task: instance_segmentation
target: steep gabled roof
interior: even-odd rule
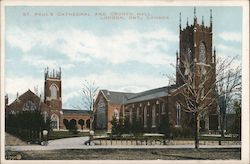
[[[30,90],[27,91],[21,95],[16,98],[12,103],[8,105],[10,107],[21,102],[22,102],[32,99],[32,102],[33,100],[35,104],[36,103],[40,101],[40,98]]]
[[[40,97],[39,97],[34,93],[30,90],[27,91],[18,97],[19,98],[14,101],[14,102],[18,100],[22,101],[28,99],[26,98],[31,98],[35,101],[40,101]]]
[[[167,96],[171,90],[173,90],[177,88],[176,85],[172,85],[170,86],[166,86],[149,90],[142,92],[136,93],[118,92],[106,90],[102,90],[100,91],[104,96],[106,100],[112,103],[117,104],[125,104],[137,102],[144,101],[161,97]]]
[[[8,106],[9,109],[12,109],[12,107],[17,107],[21,105],[27,101],[30,100],[39,108],[39,104],[40,106],[41,107],[49,108],[43,101],[42,103],[40,97],[39,97],[34,93],[30,90],[28,90],[18,97],[10,104]]]
[[[149,100],[157,98],[163,97],[168,95],[170,91],[176,88],[176,85],[172,85],[170,86],[166,86],[158,88],[153,89],[138,93],[134,94],[129,97],[128,98],[126,102],[127,103],[131,103],[143,101]]]
[[[106,99],[111,103],[116,104],[121,104],[125,103],[129,95],[130,96],[134,94],[134,93],[118,92],[106,90],[101,90],[101,91]]]

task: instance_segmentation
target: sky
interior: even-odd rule
[[[137,92],[169,85],[169,81],[164,74],[173,74],[175,71],[174,66],[176,58],[176,52],[179,48],[179,12],[182,16],[181,21],[182,28],[185,28],[188,20],[189,24],[193,24],[193,7],[154,6],[148,7],[141,7],[89,6],[59,7],[5,6],[5,94],[8,94],[10,102],[14,101],[18,91],[19,95],[30,89],[34,91],[34,87],[38,88],[38,94],[43,94],[44,80],[44,70],[47,66],[48,68],[58,70],[60,66],[62,70],[62,96],[63,108],[72,108],[76,106],[81,106],[82,96],[82,88],[85,80],[93,82],[100,89],[107,89],[113,91]],[[217,52],[217,56],[225,58],[228,57],[239,56],[238,62],[241,62],[242,52],[242,11],[241,7],[217,7],[209,6],[205,7],[196,7],[196,14],[199,24],[204,16],[204,24],[209,27],[210,9],[212,9],[213,21],[213,47],[215,47]]]

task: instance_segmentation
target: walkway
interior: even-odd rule
[[[84,144],[88,139],[88,137],[76,137],[74,138],[68,138],[55,140],[51,140],[47,146],[36,145],[10,146],[6,146],[5,149],[7,150],[16,151],[20,151],[39,150],[50,150],[69,149],[149,149],[156,148],[154,149],[171,148],[194,148],[194,145],[111,145],[105,146],[107,145],[101,145],[89,146]],[[241,148],[241,145],[200,145],[200,148]]]

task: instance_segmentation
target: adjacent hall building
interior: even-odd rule
[[[54,70],[49,72],[49,68],[46,68],[44,74],[44,99],[40,96],[37,95],[30,90],[27,91],[21,95],[17,94],[16,98],[13,102],[9,104],[7,94],[5,97],[5,112],[6,118],[10,114],[15,114],[24,111],[33,111],[37,110],[41,112],[45,119],[50,117],[51,121],[51,125],[53,130],[59,130],[66,129],[67,122],[72,122],[76,125],[78,130],[88,130],[90,122],[90,115],[91,115],[90,111],[83,110],[65,109],[62,108],[62,89],[61,72],[61,68],[57,71]]]
[[[159,132],[160,126],[163,120],[167,118],[171,127],[173,128],[190,127],[193,118],[192,113],[183,112],[179,103],[182,98],[181,92],[183,91],[185,84],[180,74],[176,69],[176,82],[174,85],[157,88],[138,93],[131,93],[117,92],[106,90],[100,90],[94,105],[95,129],[101,129],[111,131],[112,126],[110,122],[114,115],[118,120],[119,117],[128,118],[130,123],[133,124],[133,119],[139,121],[144,128],[144,132]],[[185,75],[184,60],[188,59],[188,61],[194,63],[198,62],[213,68],[214,71],[210,72],[209,76],[210,78],[205,84],[205,91],[211,84],[215,83],[216,53],[213,49],[212,38],[213,34],[212,29],[212,12],[210,9],[210,26],[205,26],[203,19],[200,25],[197,21],[195,8],[194,10],[194,15],[193,24],[189,25],[188,22],[183,30],[181,26],[181,14],[180,14],[179,37],[179,51],[176,52],[176,68],[180,69],[183,75]],[[217,106],[215,102],[205,115],[200,116],[200,129],[202,132],[209,133],[218,130],[218,121]],[[200,82],[196,80],[196,85]],[[215,96],[211,94],[210,96]]]

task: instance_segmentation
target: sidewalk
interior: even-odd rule
[[[170,148],[179,149],[194,148],[194,144],[186,145],[99,145],[89,146],[84,144],[84,142],[88,140],[88,137],[76,137],[74,138],[69,138],[54,140],[49,141],[48,145],[46,146],[36,145],[32,145],[12,146],[5,146],[5,150],[18,151],[40,150],[51,150],[70,149],[157,149]],[[241,145],[200,145],[200,148],[241,148]]]

